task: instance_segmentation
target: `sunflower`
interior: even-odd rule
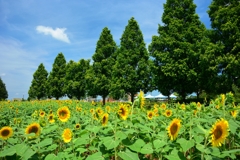
[[[193,115],[195,115],[196,117],[198,110],[193,110]]]
[[[106,108],[105,108],[108,113],[110,113],[111,109],[111,107],[110,106],[106,106]]]
[[[229,126],[228,121],[227,121],[223,119],[219,119],[219,121],[218,119],[214,125],[213,125],[211,130],[210,132],[211,136],[211,140],[212,146],[217,147],[222,145],[222,142],[223,144],[225,140],[228,135]]]
[[[128,116],[129,112],[127,108],[124,104],[120,104],[118,111],[118,115],[124,120],[126,120]]]
[[[170,110],[166,110],[165,113],[166,118],[167,117],[171,117],[172,113],[172,111]]]
[[[221,99],[221,104],[224,105],[225,103],[226,98],[225,94],[222,94],[220,95]]]
[[[182,110],[185,110],[186,108],[185,104],[182,104],[181,107]]]
[[[198,109],[199,108],[201,108],[201,103],[199,101],[197,104]]]
[[[93,112],[92,116],[94,120],[98,120],[98,118],[95,112],[94,114]]]
[[[238,113],[238,111],[236,110],[232,111],[231,112],[232,117],[236,118]]]
[[[162,103],[160,107],[161,108],[164,110],[166,109],[166,104],[164,103]]]
[[[7,140],[9,138],[13,135],[13,131],[11,127],[7,126],[3,127],[0,131],[0,138],[4,140]]]
[[[147,117],[150,121],[153,117],[154,115],[154,112],[152,111],[148,111],[147,113]]]
[[[18,108],[16,108],[16,114],[18,114]]]
[[[102,126],[106,126],[107,125],[109,116],[108,113],[104,113],[106,114],[103,114],[102,119]]]
[[[94,101],[93,100],[91,104],[94,106],[96,106],[96,102]]]
[[[159,116],[158,112],[158,108],[154,108],[154,110],[153,111],[155,116]]]
[[[95,111],[92,107],[90,110],[91,115],[92,114],[96,113],[95,112]]]
[[[171,140],[175,140],[181,127],[181,123],[180,125],[181,120],[176,118],[175,119],[174,118],[168,127],[167,130],[168,130],[168,134]]]
[[[55,115],[51,114],[48,116],[48,120],[50,123],[54,123],[55,121],[54,116]]]
[[[40,135],[40,128],[41,130],[40,125],[39,123],[31,123],[33,124],[28,125],[25,131],[26,134],[35,133],[35,136],[33,137],[29,137],[30,139],[35,138]]]
[[[99,117],[104,113],[102,109],[99,107],[96,109],[96,113],[97,113]]]
[[[70,117],[70,109],[69,111],[68,107],[64,106],[66,107],[62,107],[57,110],[57,112],[59,120],[63,122],[67,122]]]
[[[65,143],[69,143],[71,141],[72,137],[72,133],[70,129],[68,128],[64,129],[64,130],[62,134],[62,137]]]
[[[82,108],[77,106],[76,109],[76,111],[81,112],[82,110]]]
[[[45,116],[45,112],[41,110],[39,114],[39,116],[43,118]]]
[[[75,126],[75,128],[76,130],[80,129],[81,126],[78,122]]]
[[[158,108],[159,106],[159,105],[155,103],[153,107],[154,107],[154,109]]]

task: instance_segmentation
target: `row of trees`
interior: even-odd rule
[[[189,94],[196,92],[198,97],[203,92],[212,95],[232,91],[232,85],[239,88],[240,84],[239,74],[240,64],[239,58],[240,52],[240,33],[239,29],[240,23],[240,5],[239,0],[233,0],[230,2],[226,0],[213,0],[208,11],[212,24],[212,29],[206,29],[196,13],[196,6],[192,0],[186,0],[182,1],[174,0],[167,0],[164,6],[164,12],[162,16],[163,25],[159,25],[158,31],[159,35],[153,36],[152,41],[147,50],[142,33],[137,22],[134,18],[130,19],[122,35],[119,48],[115,43],[109,29],[104,28],[97,43],[96,50],[92,57],[93,62],[91,65],[89,60],[82,59],[78,62],[71,61],[67,63],[62,52],[57,56],[54,62],[52,70],[49,76],[42,63],[34,74],[32,84],[29,90],[29,96],[32,98],[55,97],[57,99],[65,95],[70,98],[75,97],[79,99],[88,95],[94,96],[99,95],[103,97],[103,103],[108,95],[114,98],[119,98],[128,93],[131,97],[132,102],[135,94],[141,90],[145,92],[157,89],[163,94],[169,96],[172,92],[177,92],[183,100]]]

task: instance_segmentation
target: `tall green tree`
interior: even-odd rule
[[[133,102],[135,94],[141,90],[146,91],[150,89],[149,87],[151,75],[150,72],[150,65],[149,54],[146,48],[146,45],[143,38],[143,35],[137,22],[133,17],[128,21],[128,25],[126,26],[121,38],[120,48],[117,52],[117,56],[113,71],[113,76],[111,89],[114,96],[123,96],[125,93],[131,96],[131,101]]]
[[[49,75],[47,83],[48,89],[48,95],[49,97],[53,97],[57,99],[57,100],[62,97],[65,96],[64,87],[64,83],[66,72],[66,61],[64,56],[63,53],[59,53],[55,59],[54,61],[52,70]]]
[[[174,0],[167,0],[164,6],[164,12],[162,16],[162,21],[164,24],[159,26],[158,30],[159,36],[153,36],[152,42],[149,46],[149,50],[154,62],[155,67],[153,70],[155,79],[155,83],[158,87],[159,91],[168,96],[172,92],[176,92],[184,99],[189,94],[193,92],[199,92],[202,88],[198,84],[199,73],[201,69],[199,65],[200,61],[200,55],[206,52],[201,50],[204,46],[201,41],[205,36],[206,32],[206,28],[200,21],[198,16],[195,11],[196,7],[192,0],[186,0],[182,1]]]
[[[219,61],[219,69],[220,73],[219,76],[221,88],[225,88],[225,92],[224,90],[223,93],[230,91],[233,83],[238,87],[240,87],[240,76],[239,72],[240,68],[240,27],[239,29],[240,23],[240,4],[239,0],[212,0],[208,13],[211,21],[211,25],[214,33],[212,37],[212,41],[220,43],[224,45],[224,47],[221,53],[218,57]]]
[[[92,67],[94,76],[94,80],[93,84],[95,88],[96,94],[102,96],[103,100],[103,105],[105,105],[105,100],[108,95],[109,95],[110,91],[111,84],[112,66],[114,65],[115,61],[113,55],[115,52],[117,48],[117,46],[110,31],[106,26],[102,31],[102,32],[98,41],[97,44],[95,52],[92,57],[93,61],[93,63]]]
[[[2,80],[0,76],[0,100],[4,100],[8,98],[8,93],[6,89],[6,88],[5,84]]]
[[[86,75],[87,71],[89,68],[90,64],[90,60],[86,60],[82,59],[78,62],[75,62],[71,60],[67,63],[66,68],[66,75],[64,85],[64,91],[70,99],[71,98],[75,97],[79,100],[84,97],[86,96],[87,90],[87,84]]]
[[[42,62],[38,67],[38,69],[34,72],[33,76],[33,80],[32,80],[30,88],[28,92],[29,96],[29,98],[31,98],[35,99],[35,98],[39,100],[42,98],[46,98],[47,96],[47,81],[48,73],[43,64]]]

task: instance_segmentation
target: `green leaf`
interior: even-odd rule
[[[205,135],[209,132],[200,125],[197,125],[197,127],[199,130],[199,132],[200,130],[202,134],[203,133]]]
[[[103,143],[107,149],[107,150],[112,149],[118,146],[119,145],[119,141],[115,141],[114,137],[106,137],[102,139]]]
[[[185,158],[183,153],[178,151],[175,147],[170,154],[171,155],[167,155],[163,156],[170,160],[186,160],[186,158]]]
[[[22,157],[22,160],[27,160],[35,154],[37,152],[34,151],[30,148],[28,148],[25,152]]]
[[[25,160],[26,158],[26,160],[33,156],[36,152],[31,149],[30,147],[25,144],[18,144],[16,145],[15,146],[15,147],[17,155],[21,156],[23,160],[24,159]]]
[[[7,148],[6,150],[6,148],[2,151],[0,153],[0,157],[2,157],[11,156],[15,154],[16,152],[15,146],[10,147],[12,148]]]
[[[36,145],[37,146],[41,148],[42,147],[48,146],[48,145],[52,144],[52,138],[49,138],[45,139]]]
[[[87,129],[92,132],[96,134],[97,133],[98,133],[101,128],[100,126],[94,126],[92,127],[88,127]]]
[[[128,146],[131,150],[138,152],[140,152],[142,147],[146,144],[142,139],[137,139],[132,145]]]
[[[158,152],[159,150],[160,149],[167,144],[165,141],[162,141],[158,139],[153,141],[154,147]]]
[[[75,150],[81,153],[83,153],[87,151],[87,149],[83,148],[78,148]]]
[[[204,137],[200,135],[196,135],[198,134],[194,135],[194,140],[195,138],[196,143],[201,143],[204,139]]]
[[[209,147],[210,153],[212,155],[218,157],[220,154],[219,148],[215,147]]]
[[[179,143],[183,150],[183,152],[185,152],[194,146],[195,143],[193,139],[189,140],[187,140],[183,138],[179,139],[176,141]]]
[[[197,144],[196,147],[198,150],[204,153],[205,153],[205,149],[204,145],[200,144]]]
[[[140,151],[140,153],[145,154],[152,154],[153,152],[152,144],[150,143],[148,143],[144,145]]]
[[[18,140],[19,139],[13,138],[9,138],[7,141],[11,144],[16,144]]]
[[[52,132],[55,131],[58,127],[58,126],[54,124],[55,125],[51,125],[47,128],[43,130],[43,134],[47,134]]]
[[[118,155],[120,157],[124,160],[139,160],[138,154],[130,151],[131,150],[128,150],[124,152],[119,152]]]
[[[48,154],[45,158],[45,160],[62,160],[54,154]]]
[[[222,151],[223,154],[226,154],[235,153],[233,154],[238,153],[240,154],[240,149],[234,149],[232,150],[226,151]]]
[[[22,156],[23,156],[23,155],[27,149],[29,147],[25,144],[17,144],[16,146],[15,144],[16,153],[17,155]]]
[[[53,144],[47,148],[46,151],[51,151],[55,150],[58,146],[57,144]]]
[[[86,160],[104,160],[104,159],[101,152],[97,152],[87,157]]]
[[[127,134],[123,132],[119,131],[115,133],[117,134],[115,135],[117,139],[122,140],[126,138],[127,136]]]
[[[83,137],[75,139],[74,138],[73,144],[74,142],[75,147],[85,144],[88,144],[88,142],[86,138],[81,138]]]
[[[236,122],[231,119],[229,121],[229,126],[231,133],[235,134],[237,129],[239,126]]]

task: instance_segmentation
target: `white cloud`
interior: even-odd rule
[[[31,82],[33,78],[33,74],[36,70],[40,63],[43,63],[47,70],[46,66],[50,66],[52,65],[48,63],[50,57],[49,54],[41,49],[36,48],[30,49],[25,48],[23,43],[15,39],[4,38],[0,36],[0,73],[2,80],[5,84],[8,92],[8,99],[17,98],[15,94],[19,92],[19,96],[25,95],[26,98],[28,94],[28,90],[31,84]]]
[[[68,43],[70,43],[70,41],[66,33],[64,33],[66,29],[67,28],[57,28],[54,30],[53,28],[44,26],[37,26],[36,29],[39,33],[42,33],[46,35],[50,35],[54,38],[61,41]]]

